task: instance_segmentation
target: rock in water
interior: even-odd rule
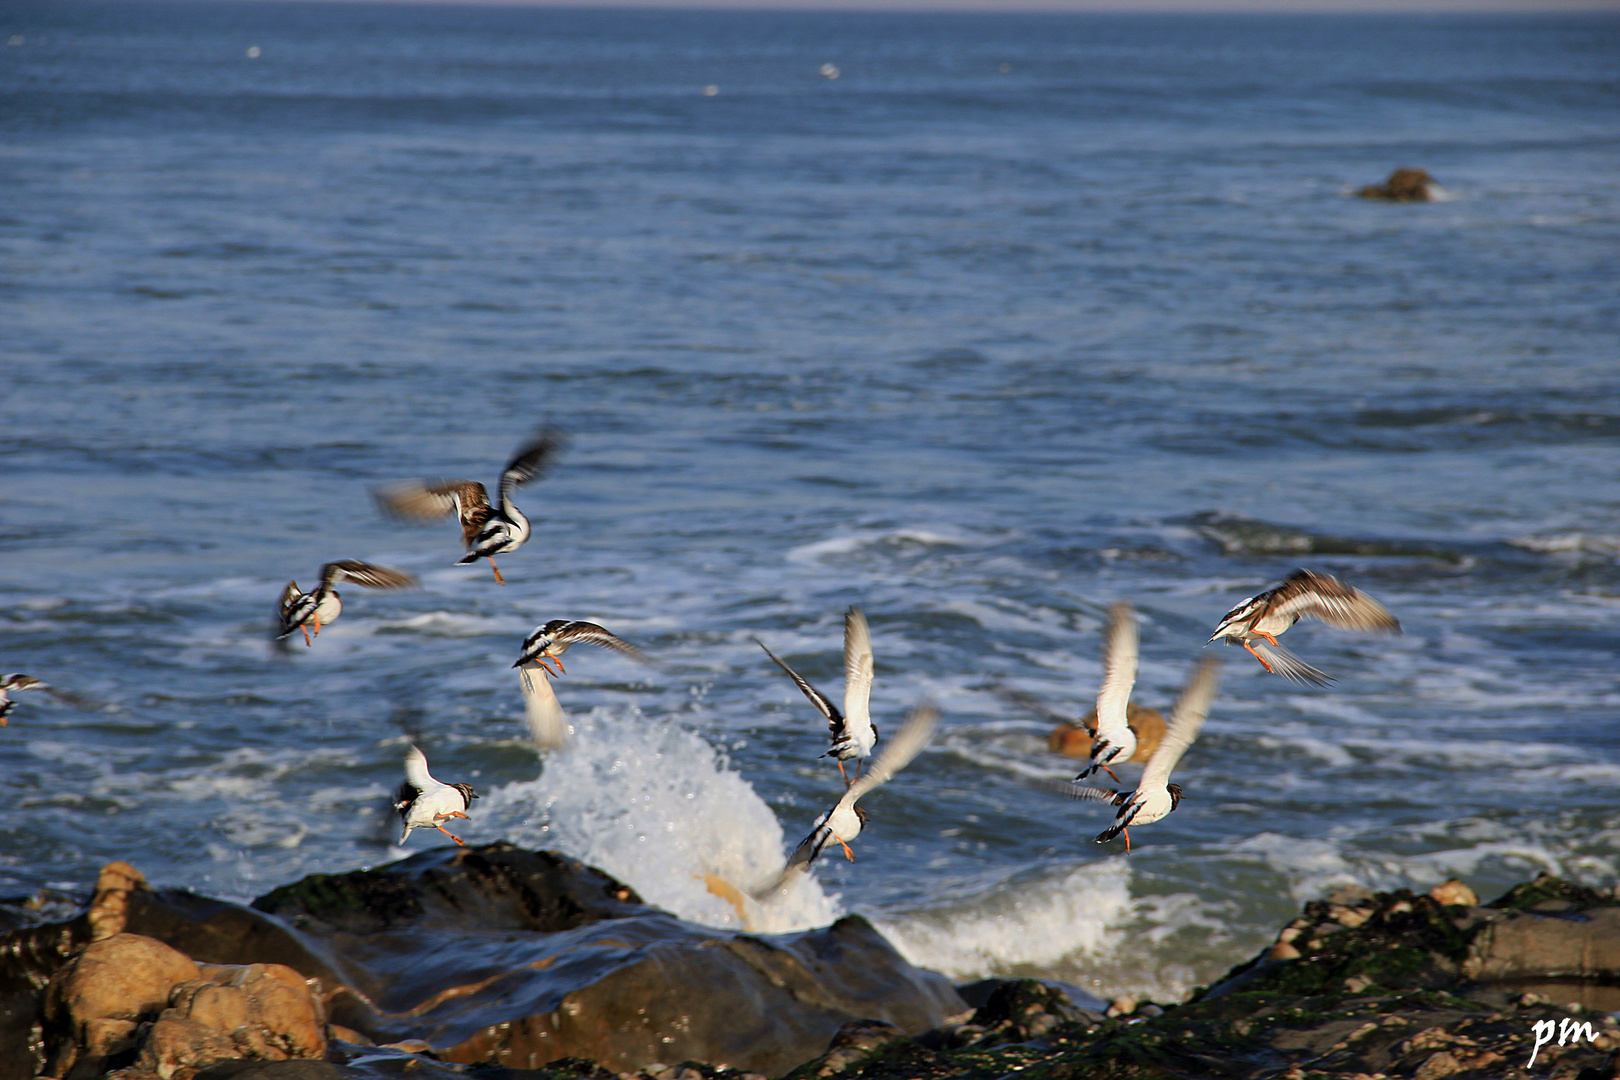
[[[925,1033],[966,1008],[945,978],[910,966],[866,920],[855,917],[799,934],[760,936],[698,926],[646,905],[627,886],[575,860],[498,843],[482,847],[433,849],[374,871],[308,877],[243,907],[178,891],[123,888],[120,934],[93,943],[90,916],[0,934],[0,1080],[27,1080],[48,1065],[37,1049],[46,1040],[52,1075],[66,1077],[77,1059],[84,1068],[129,1065],[128,1077],[173,1077],[228,1060],[276,1062],[321,1057],[333,1029],[382,1044],[418,1040],[442,1060],[535,1068],[564,1057],[591,1059],[618,1073],[656,1062],[699,1060],[775,1075],[816,1056],[848,1020],[872,1018],[908,1034]],[[138,961],[91,988],[79,974],[126,951]]]
[[[1402,202],[1432,201],[1440,190],[1426,170],[1409,168],[1397,168],[1382,185],[1370,185],[1362,188],[1358,193],[1360,197],[1380,200]]]
[[[816,1055],[847,1020],[878,1019],[915,1035],[965,1008],[945,978],[910,966],[866,920],[850,916],[828,927],[796,934],[756,936],[690,924],[640,902],[632,891],[603,873],[551,853],[526,851],[505,843],[476,848],[431,850],[377,871],[308,879],[255,900],[255,907],[289,921],[340,959],[346,981],[376,1004],[375,1015],[341,1020],[382,1044],[420,1037],[444,1060],[536,1068],[563,1057],[589,1058],[617,1072],[654,1062],[696,1060],[775,1075]]]

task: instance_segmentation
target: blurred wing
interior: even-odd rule
[[[422,521],[438,520],[456,514],[465,531],[475,532],[490,517],[490,506],[487,493],[482,484],[466,480],[439,481],[431,484],[412,480],[377,489],[375,494],[381,508],[395,516]]]
[[[283,628],[290,632],[291,628],[285,627],[285,622],[293,606],[302,595],[295,581],[290,581],[282,593],[278,603],[278,610],[283,622]]]
[[[1148,791],[1167,784],[1174,767],[1197,736],[1205,720],[1219,681],[1219,661],[1207,655],[1198,664],[1192,676],[1174,705],[1166,733],[1143,771],[1138,790]]]
[[[583,642],[616,651],[643,663],[652,663],[639,649],[613,634],[600,625],[586,621],[574,621],[559,630],[556,634],[555,640],[560,644],[569,645]]]
[[[883,742],[884,748],[875,761],[849,788],[844,798],[852,804],[866,793],[883,783],[909,764],[930,740],[936,728],[939,715],[937,708],[927,701],[912,709],[896,736]]]
[[[1117,603],[1110,607],[1110,618],[1105,640],[1104,655],[1104,676],[1097,700],[1097,738],[1111,741],[1120,739],[1127,730],[1127,706],[1137,673],[1139,634],[1136,616],[1129,604]]]
[[[1300,570],[1288,578],[1275,592],[1270,613],[1280,616],[1312,617],[1341,628],[1371,632],[1401,632],[1399,623],[1382,604],[1356,589],[1345,585],[1333,577]]]
[[[844,701],[844,715],[847,729],[864,729],[870,726],[870,692],[874,677],[874,663],[867,620],[860,609],[852,606],[845,616],[844,663],[845,688]]]
[[[811,702],[832,725],[842,721],[843,715],[832,702],[818,691],[793,669],[770,650],[763,642],[755,639],[760,646],[775,663],[788,675]]]
[[[344,560],[326,564],[322,568],[322,585],[329,589],[340,580],[346,580],[367,588],[380,589],[397,589],[415,586],[418,582],[414,576],[400,571],[356,560]]]
[[[1250,642],[1250,647],[1270,664],[1274,673],[1296,683],[1320,686],[1325,686],[1334,681],[1332,677],[1306,663],[1284,647],[1271,645],[1263,640],[1255,639]]]
[[[443,785],[430,776],[424,753],[413,744],[404,756],[404,769],[407,782],[419,791],[426,792]]]
[[[523,693],[525,708],[525,719],[531,739],[537,748],[544,750],[559,749],[567,743],[568,725],[566,715],[543,668],[538,663],[527,663],[520,670],[520,683]]]
[[[812,831],[797,847],[788,861],[783,873],[783,879],[796,870],[808,867],[819,855],[832,838],[831,828],[822,821]]]
[[[1115,789],[1106,789],[1070,781],[1044,780],[1037,785],[1040,789],[1053,794],[1080,801],[1113,803],[1121,793]]]
[[[527,484],[543,474],[565,442],[561,434],[550,429],[545,429],[536,434],[533,438],[518,449],[507,465],[500,478],[500,490],[502,498],[509,498],[512,489]]]

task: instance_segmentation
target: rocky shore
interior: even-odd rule
[[[126,863],[107,866],[87,905],[57,894],[0,904],[0,1080],[92,1080],[336,1080],[343,1077],[635,1077],[651,1080],[1003,1077],[1336,1079],[1616,1080],[1620,1063],[1620,898],[1544,876],[1484,905],[1458,881],[1424,894],[1346,891],[1308,905],[1266,951],[1182,1003],[1100,1002],[1056,983],[993,979],[959,987],[909,964],[859,916],[799,934],[756,935],[696,926],[650,906],[609,875],[554,853],[496,845],[435,849],[375,870],[305,878],[244,906],[150,886]]]

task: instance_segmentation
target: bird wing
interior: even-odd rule
[[[1166,785],[1174,768],[1197,736],[1205,720],[1219,681],[1219,661],[1209,655],[1200,661],[1176,702],[1164,737],[1146,765],[1137,790],[1149,790]]]
[[[788,675],[811,702],[823,715],[836,732],[838,726],[843,720],[842,714],[834,704],[759,640],[755,639],[760,646],[775,663]]]
[[[438,520],[455,514],[462,526],[465,540],[469,544],[492,514],[487,493],[482,483],[468,480],[451,480],[432,482],[410,480],[378,489],[375,494],[380,506],[393,516],[422,521]]]
[[[937,725],[939,714],[937,708],[927,701],[912,709],[898,733],[891,739],[885,739],[883,750],[876,759],[849,788],[843,799],[852,804],[865,794],[886,781],[911,762],[931,738]]]
[[[1267,614],[1280,616],[1313,617],[1337,627],[1370,632],[1400,632],[1400,624],[1383,605],[1369,596],[1329,575],[1316,574],[1306,570],[1298,570],[1274,590]]]
[[[537,663],[526,663],[520,668],[520,679],[525,705],[525,719],[531,739],[538,749],[560,749],[567,741],[568,727],[566,715],[542,666]]]
[[[499,486],[500,499],[508,501],[514,488],[525,485],[542,475],[566,440],[559,433],[549,429],[543,429],[517,450],[501,474]]]
[[[845,690],[844,697],[844,725],[846,734],[853,730],[864,731],[871,727],[870,710],[870,693],[874,677],[874,661],[870,641],[869,627],[863,612],[857,607],[852,606],[845,615],[844,661]]]
[[[571,622],[556,632],[555,641],[560,644],[569,645],[582,642],[617,651],[642,663],[651,662],[639,649],[597,624],[583,620]]]
[[[1274,646],[1260,639],[1250,641],[1250,647],[1270,664],[1273,672],[1291,681],[1305,685],[1325,686],[1334,681],[1332,677],[1308,664],[1280,645]]]
[[[404,756],[404,768],[407,782],[421,792],[429,792],[444,785],[430,776],[425,754],[413,744]]]
[[[414,576],[404,572],[356,560],[343,560],[323,565],[321,575],[323,588],[329,589],[342,579],[364,587],[376,589],[397,589],[415,586],[418,582]]]
[[[1139,636],[1136,616],[1129,604],[1117,603],[1110,607],[1110,617],[1104,645],[1104,677],[1097,699],[1097,738],[1108,742],[1122,738],[1128,729],[1127,705],[1137,675]]]
[[[286,621],[295,603],[303,595],[295,581],[290,581],[283,591],[278,602],[278,610],[282,620],[284,628],[290,633],[293,628],[286,626]]]
[[[1121,793],[1118,789],[1107,789],[1071,781],[1046,780],[1037,784],[1041,789],[1064,797],[1081,801],[1115,803]]]

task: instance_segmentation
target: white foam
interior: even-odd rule
[[[828,924],[842,912],[811,875],[797,875],[768,905],[716,895],[710,879],[718,879],[743,893],[770,883],[784,864],[785,836],[772,810],[741,775],[729,768],[722,752],[689,729],[636,716],[616,717],[601,708],[575,720],[569,746],[549,758],[539,779],[514,783],[491,792],[480,807],[483,831],[531,845],[558,848],[625,881],[650,903],[697,923],[772,933]]]
[[[1062,978],[1107,996],[1125,991],[1162,1000],[1177,1000],[1201,975],[1179,959],[1180,949],[1166,940],[1189,927],[1201,927],[1203,937],[1224,935],[1223,924],[1189,893],[1133,898],[1130,888],[1132,874],[1127,859],[1120,857],[1093,863],[1038,881],[1009,881],[959,904],[889,917],[874,917],[873,922],[911,963],[942,972],[959,981],[994,975],[1015,976],[1036,974]]]
[[[1034,885],[1007,885],[970,902],[966,906],[924,911],[896,919],[873,919],[875,924],[911,962],[963,980],[1027,966],[1056,967],[1060,961],[1079,955],[1096,956],[1115,951],[1123,935],[1118,924],[1131,912],[1130,869],[1121,859],[1075,869],[1063,878]]]

